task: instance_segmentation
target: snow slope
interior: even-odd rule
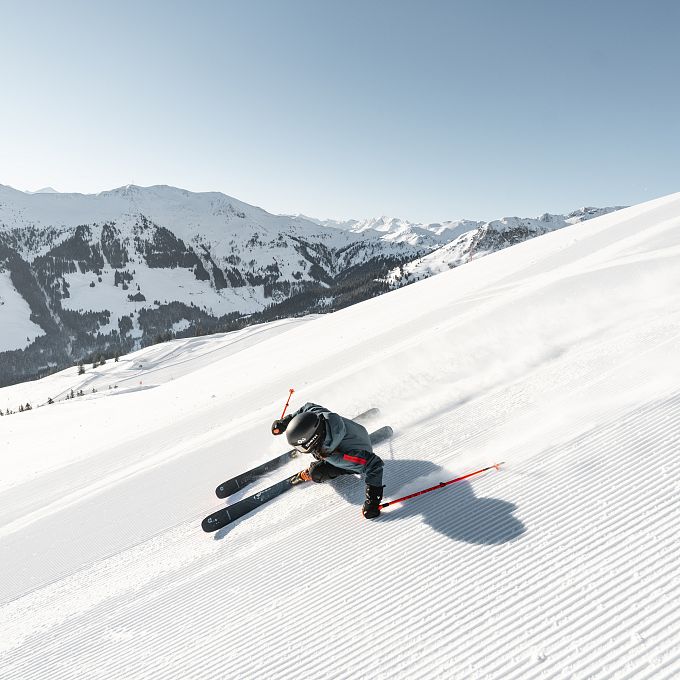
[[[8,273],[0,269],[0,352],[17,349],[21,349],[27,346],[37,337],[44,335],[44,331],[31,320],[31,311],[29,305],[15,288]]]
[[[3,678],[673,678],[680,674],[677,547],[680,536],[678,494],[680,431],[680,193],[550,233],[394,292],[329,315],[260,329],[260,335],[227,335],[214,339],[215,361],[206,359],[204,337],[148,348],[157,377],[134,376],[128,392],[113,389],[3,418],[0,502],[0,666]],[[221,505],[212,493],[218,482],[286,448],[268,429],[291,385],[296,388],[296,404],[315,399],[347,415],[377,405],[383,413],[373,426],[392,423],[396,436],[377,451],[384,457],[387,499],[495,462],[507,462],[497,471],[394,507],[373,523],[359,517],[363,485],[347,476],[325,486],[304,485],[214,536],[200,532],[202,516]],[[62,389],[73,372],[1,390],[0,399],[38,402]],[[106,364],[107,380],[131,376],[135,362]]]

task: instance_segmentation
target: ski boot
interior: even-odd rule
[[[311,481],[312,478],[310,474],[309,469],[305,469],[297,474],[294,478],[291,479],[291,484],[294,485],[307,481]]]
[[[374,486],[366,484],[366,499],[362,508],[362,513],[365,518],[370,519],[377,518],[380,514],[380,510],[379,506],[382,499],[384,486]]]

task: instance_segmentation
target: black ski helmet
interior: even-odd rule
[[[318,449],[323,443],[325,436],[325,420],[320,416],[311,412],[303,412],[294,416],[288,425],[285,432],[289,444],[299,451],[307,453]]]

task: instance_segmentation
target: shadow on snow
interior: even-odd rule
[[[514,540],[524,533],[525,527],[513,514],[517,508],[514,504],[503,500],[477,497],[469,481],[462,481],[447,487],[409,500],[384,510],[380,517],[372,522],[387,522],[404,521],[416,515],[436,531],[454,540],[483,545],[498,545]],[[452,473],[431,462],[422,460],[385,460],[384,480],[386,487],[384,502],[452,478]],[[344,476],[327,483],[349,504],[360,506],[364,499],[364,485],[356,476]],[[214,535],[215,541],[226,537],[233,524],[217,531]]]
[[[389,522],[402,521],[417,515],[428,525],[440,533],[452,539],[474,544],[497,545],[511,541],[524,533],[525,528],[522,522],[513,515],[518,506],[504,500],[476,497],[471,483],[466,480],[404,502],[384,510],[376,522]],[[455,475],[431,462],[422,460],[386,460],[384,470],[385,502],[450,479]],[[363,484],[358,484],[356,479],[344,477],[331,482],[337,493],[349,503],[359,505],[363,503]],[[417,484],[418,479],[422,479],[422,484]]]

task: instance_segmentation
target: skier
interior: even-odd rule
[[[308,402],[297,411],[273,422],[272,427],[272,434],[279,435],[285,432],[289,444],[302,453],[311,453],[316,460],[301,474],[301,478],[319,483],[335,478],[340,475],[357,473],[365,476],[366,488],[366,499],[361,510],[365,518],[371,519],[379,516],[380,512],[379,506],[383,493],[382,475],[383,471],[383,461],[373,451],[367,430],[359,424],[343,417],[322,406]]]

